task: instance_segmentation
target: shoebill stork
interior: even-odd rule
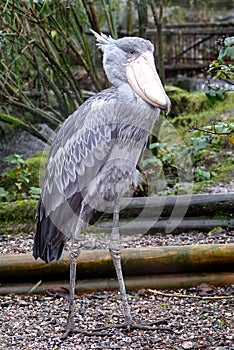
[[[134,37],[126,37],[115,40],[109,36],[92,31],[96,38],[98,47],[103,51],[103,66],[106,74],[112,86],[100,92],[83,103],[73,114],[68,117],[59,130],[53,142],[50,152],[37,211],[37,226],[34,240],[33,255],[35,259],[40,258],[47,263],[60,258],[64,245],[67,241],[70,249],[70,293],[69,312],[65,337],[71,332],[75,331],[74,316],[74,301],[76,270],[76,261],[80,251],[81,232],[84,227],[94,224],[104,212],[112,210],[113,214],[113,224],[110,238],[109,249],[118,278],[122,300],[125,320],[124,324],[128,329],[137,327],[132,318],[126,294],[126,290],[121,267],[119,222],[120,198],[128,190],[131,185],[137,186],[140,176],[136,166],[146,145],[151,128],[159,116],[160,110],[169,112],[171,104],[163,88],[155,67],[153,54],[154,48],[151,42],[142,38]]]

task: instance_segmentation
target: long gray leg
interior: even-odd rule
[[[111,255],[116,272],[118,279],[123,306],[124,311],[125,321],[123,325],[116,326],[119,328],[123,327],[123,326],[129,330],[132,329],[138,329],[153,330],[158,329],[152,325],[163,323],[167,320],[158,320],[149,325],[147,324],[136,323],[132,320],[131,313],[127,297],[124,279],[123,276],[121,263],[120,252],[120,242],[119,225],[119,221],[120,201],[116,200],[114,208],[113,219],[113,225],[110,240],[109,250]]]
[[[129,305],[126,292],[125,284],[123,276],[121,263],[120,252],[120,243],[119,224],[119,220],[120,202],[118,198],[115,203],[113,215],[113,225],[111,234],[110,239],[109,249],[112,259],[116,272],[120,288],[120,291],[122,299],[125,319],[125,325],[129,328],[130,328],[132,323],[133,323],[132,319]]]
[[[120,254],[120,245],[119,222],[119,217],[120,205],[119,200],[116,200],[114,209],[113,218],[113,226],[110,238],[109,250],[111,255],[116,272],[120,288],[123,306],[124,311],[125,321],[123,325],[117,325],[118,328],[124,327],[128,329],[147,329],[152,330],[157,329],[151,326],[138,324],[133,322],[127,297],[125,285],[122,270]],[[62,337],[64,340],[71,333],[81,333],[86,334],[90,336],[98,334],[97,332],[107,329],[110,326],[105,326],[101,328],[91,329],[89,332],[84,330],[75,328],[74,316],[75,302],[75,291],[76,273],[76,269],[77,259],[80,253],[81,246],[79,242],[73,239],[69,242],[70,254],[70,290],[69,311],[67,321],[66,331]],[[165,320],[159,320],[153,324],[159,323],[157,324],[164,323]],[[108,335],[104,333],[101,333],[98,335]]]
[[[69,305],[69,309],[67,321],[66,332],[63,334],[62,339],[65,339],[71,332],[75,331],[74,313],[75,307],[75,293],[76,275],[76,271],[77,259],[80,253],[80,245],[73,239],[67,244],[69,244],[70,254],[70,286]]]

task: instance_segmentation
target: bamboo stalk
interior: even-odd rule
[[[116,25],[113,13],[112,6],[112,0],[101,0],[103,8],[106,18],[108,26],[109,32],[110,30],[110,35],[115,39],[117,39],[117,34]]]
[[[100,26],[98,20],[98,16],[97,16],[93,1],[94,0],[89,0],[88,4],[86,0],[81,0],[84,7],[86,11],[87,15],[89,19],[89,21],[92,27],[96,32],[100,33]]]
[[[163,54],[164,56],[163,43],[163,1],[161,0],[159,3],[159,15],[157,15],[156,7],[155,2],[151,0],[150,3],[151,8],[154,20],[157,30],[157,44],[156,42],[158,54],[157,60],[158,64],[159,75],[162,81],[163,85],[165,84],[165,74],[164,61]]]
[[[128,36],[130,36],[132,29],[132,13],[133,11],[132,0],[127,0],[126,5],[126,31]]]
[[[139,0],[136,2],[137,6],[138,13],[139,31],[139,36],[145,38],[146,38],[146,31],[148,23],[148,19],[147,4],[148,3],[143,0]]]
[[[90,76],[95,86],[98,91],[101,90],[101,86],[99,80],[96,70],[94,62],[92,57],[91,52],[85,33],[83,28],[79,21],[79,18],[73,8],[73,13],[75,21],[75,26],[73,26],[74,32],[78,32],[78,38],[83,50],[83,52],[86,58],[86,65],[84,66],[87,72]],[[74,51],[74,46],[73,49]]]

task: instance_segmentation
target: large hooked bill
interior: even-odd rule
[[[155,67],[153,53],[146,51],[140,55],[135,59],[133,59],[127,63],[126,68],[126,72],[128,81],[131,86],[137,95],[139,95],[143,100],[152,105],[166,111],[167,115],[170,111],[171,107],[171,103],[163,87]]]

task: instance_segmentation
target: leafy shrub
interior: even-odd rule
[[[0,201],[12,201],[26,199],[38,199],[40,195],[40,188],[36,187],[30,185],[30,178],[32,174],[28,163],[23,159],[21,155],[14,154],[8,156],[4,158],[4,161],[10,165],[12,165],[16,168],[1,176],[0,181],[3,187],[0,187]],[[7,190],[5,189],[7,185]]]

